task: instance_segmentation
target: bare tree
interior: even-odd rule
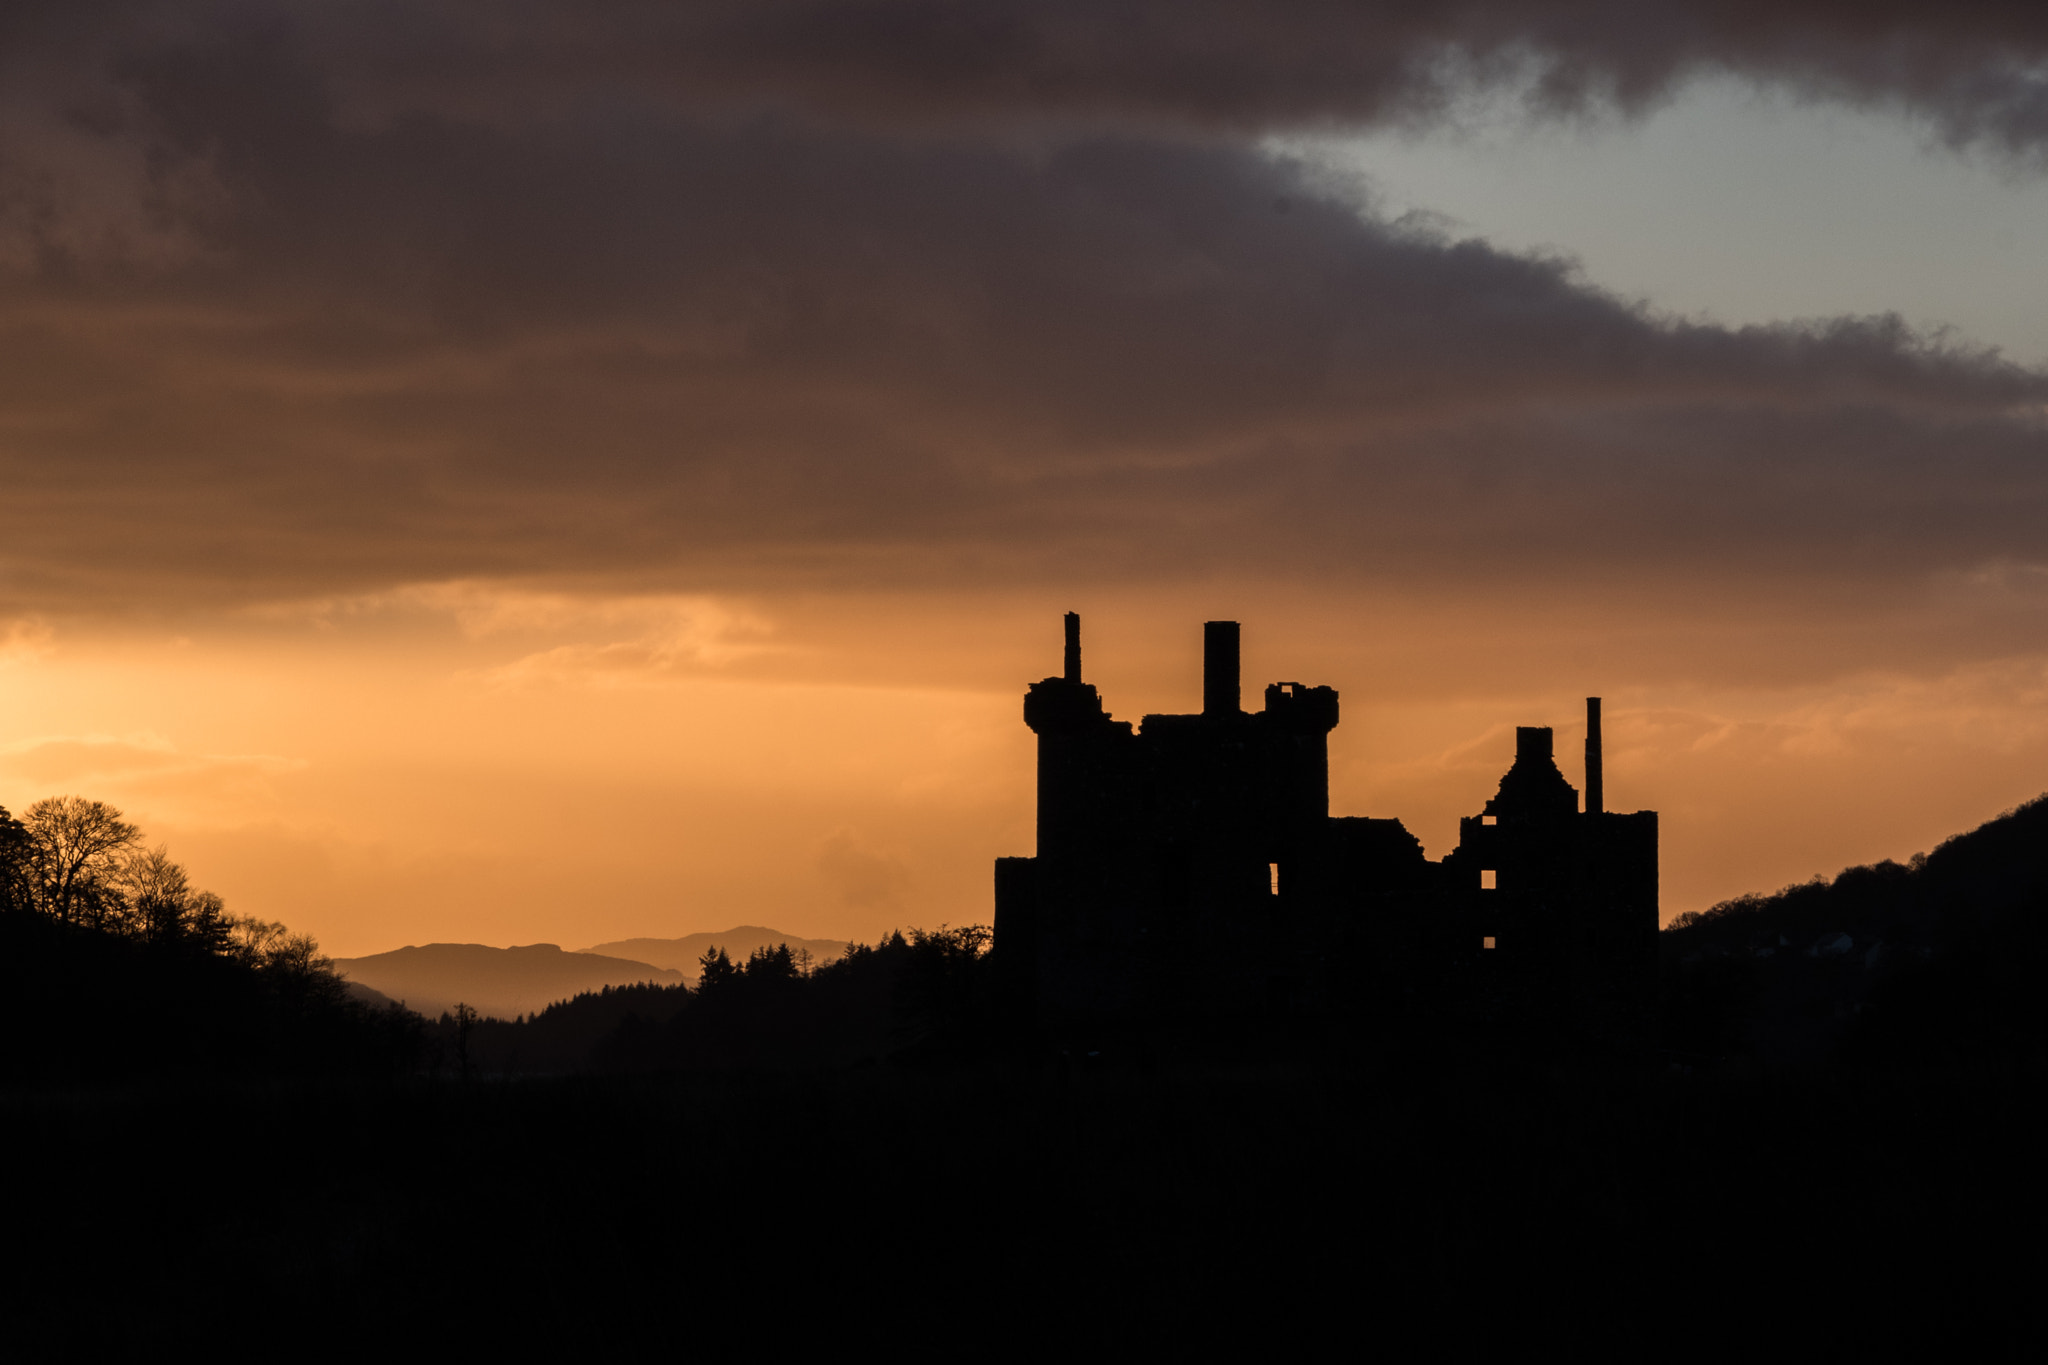
[[[182,867],[170,859],[166,847],[159,845],[156,849],[135,851],[122,863],[116,883],[126,896],[130,931],[152,944],[166,942],[177,937],[195,894]]]
[[[140,829],[122,820],[120,811],[103,803],[69,795],[41,800],[28,808],[23,822],[29,837],[31,894],[42,912],[67,923],[100,924],[125,908],[126,900],[116,882],[128,854],[140,844]]]
[[[226,955],[250,967],[261,967],[267,962],[272,949],[290,936],[285,924],[265,921],[249,916],[235,916],[230,918]]]
[[[170,858],[165,846],[133,852],[123,861],[112,882],[126,900],[123,929],[151,943],[185,942],[213,951],[228,951],[234,926],[219,895],[192,887],[185,869]]]
[[[186,941],[202,946],[209,952],[225,953],[231,937],[234,920],[226,911],[223,898],[211,891],[196,891],[188,897],[179,930]]]

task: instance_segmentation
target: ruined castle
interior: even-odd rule
[[[1328,737],[1340,717],[1336,690],[1293,682],[1270,683],[1257,713],[1241,707],[1238,622],[1206,623],[1202,712],[1115,722],[1082,674],[1078,616],[1067,614],[1064,673],[1029,686],[1023,718],[1037,736],[1037,855],[996,860],[995,957],[1015,1015],[1048,1027],[1205,1013],[1314,1013],[1366,995],[1423,1009],[1478,1011],[1502,1023],[1551,1027],[1607,1038],[1636,1032],[1653,975],[1658,914],[1657,814],[1604,809],[1599,698],[1588,701],[1584,802],[1557,767],[1549,727],[1518,728],[1516,758],[1481,812],[1461,821],[1458,848],[1434,863],[1399,820],[1329,815]]]

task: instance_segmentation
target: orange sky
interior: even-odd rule
[[[1612,292],[1560,251],[1526,252],[1389,204],[1366,175],[1287,140],[1456,127],[1475,99],[1547,137],[1593,121],[1620,130],[1705,75],[1920,128],[1937,154],[2040,175],[2039,123],[2014,113],[2048,54],[2048,25],[2013,10],[1667,3],[1409,6],[993,4],[964,28],[921,2],[569,7],[543,0],[494,17],[459,3],[319,7],[167,1],[22,9],[0,59],[0,806],[71,792],[117,803],[240,912],[286,921],[344,956],[435,940],[585,944],[762,922],[816,938],[989,918],[991,858],[1031,851],[1031,750],[1020,694],[1059,665],[1059,613],[1084,614],[1089,675],[1119,718],[1197,707],[1201,621],[1243,620],[1248,686],[1285,678],[1339,688],[1332,809],[1404,818],[1436,857],[1495,788],[1519,724],[1553,724],[1572,781],[1585,695],[1606,697],[1609,806],[1663,811],[1665,915],[1932,844],[2048,788],[2048,371],[1890,314],[1882,291],[1854,316],[1723,320]]]
[[[17,636],[0,681],[6,724],[0,790],[14,810],[40,794],[79,791],[118,803],[241,911],[287,920],[342,955],[428,941],[593,943],[763,921],[806,936],[873,936],[895,925],[987,920],[991,858],[1031,850],[1032,738],[1020,723],[1020,685],[1057,659],[1057,611],[1026,601],[947,598],[728,603],[707,599],[546,599],[467,585],[349,609],[273,612],[185,635],[138,629]],[[1931,674],[1865,666],[1848,675],[1752,679],[1683,659],[1681,648],[1601,650],[1599,624],[1572,638],[1573,611],[1518,626],[1475,609],[1434,628],[1419,613],[1242,588],[1209,590],[1246,617],[1246,678],[1333,682],[1342,691],[1344,721],[1331,740],[1334,811],[1402,816],[1438,857],[1505,771],[1517,722],[1557,725],[1561,763],[1576,784],[1582,695],[1605,692],[1610,805],[1664,811],[1666,916],[1859,861],[1908,855],[2038,792],[2048,759],[2040,661],[1990,661]],[[1200,603],[1176,592],[1085,602],[1088,671],[1118,716],[1198,708]]]

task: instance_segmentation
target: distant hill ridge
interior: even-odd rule
[[[566,952],[552,943],[499,948],[480,944],[435,943],[356,958],[335,960],[335,969],[351,982],[390,997],[431,1019],[463,1002],[482,1014],[507,1019],[536,1012],[554,1002],[606,987],[642,983],[683,984],[683,974],[644,962],[599,954]]]
[[[808,952],[816,964],[835,960],[846,952],[850,941],[834,939],[806,939],[768,927],[743,925],[725,931],[698,933],[674,939],[638,938],[605,943],[581,950],[585,953],[621,957],[679,971],[692,984],[698,979],[700,958],[707,952],[721,947],[738,962],[757,950],[786,943],[793,952]]]
[[[674,939],[638,938],[569,951],[548,943],[509,947],[446,943],[408,946],[380,954],[335,960],[335,967],[360,998],[389,997],[432,1019],[463,1002],[487,1017],[509,1019],[536,1013],[549,1005],[604,988],[639,984],[694,985],[700,974],[699,959],[708,951],[721,947],[737,961],[760,949],[787,943],[793,952],[808,952],[817,963],[838,959],[848,947],[847,941],[804,938],[767,927],[742,925],[726,931],[699,933]]]

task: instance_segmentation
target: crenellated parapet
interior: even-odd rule
[[[1279,682],[1268,685],[1265,690],[1265,714],[1269,725],[1289,733],[1326,735],[1339,724],[1339,699],[1336,689],[1326,686],[1310,686],[1296,682]]]

